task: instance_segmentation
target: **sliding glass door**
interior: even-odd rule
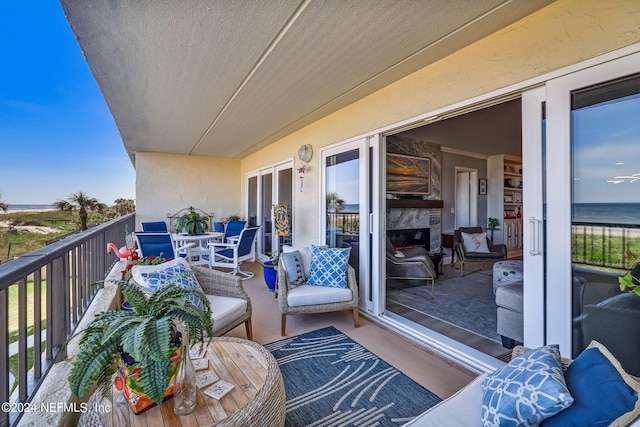
[[[546,155],[547,235],[553,236],[547,248],[546,297],[546,343],[560,343],[563,354],[574,357],[594,339],[605,344],[632,375],[640,375],[640,366],[636,356],[640,346],[640,332],[635,326],[640,318],[640,297],[627,293],[621,293],[617,282],[619,277],[636,263],[640,254],[640,119],[640,54],[634,54],[547,82],[547,151]]]

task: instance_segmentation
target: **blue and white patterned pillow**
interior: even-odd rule
[[[302,285],[306,283],[306,277],[302,257],[299,251],[295,249],[295,251],[284,253],[280,256],[283,262],[283,264],[287,277],[289,287],[292,288]]]
[[[147,293],[154,293],[160,286],[169,282],[186,289],[190,288],[201,289],[197,280],[187,261],[180,257],[162,264],[145,266],[143,265],[134,265],[132,268],[132,275],[136,283]],[[201,300],[193,295],[186,298],[198,307],[202,308],[203,304]]]
[[[482,384],[484,392],[481,416],[483,426],[536,426],[545,419],[558,413],[572,404],[574,400],[567,388],[562,370],[558,345],[549,345],[540,348],[531,350],[512,360],[509,364],[487,376]]]
[[[347,283],[346,273],[351,248],[324,248],[313,245],[311,247],[311,267],[310,276],[307,281],[307,285],[347,288]]]

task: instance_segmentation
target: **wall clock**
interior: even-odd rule
[[[312,146],[309,144],[305,144],[300,146],[298,150],[298,156],[300,160],[306,163],[307,163],[311,160],[313,153]]]

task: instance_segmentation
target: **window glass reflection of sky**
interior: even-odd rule
[[[572,112],[572,152],[573,174],[573,203],[640,203],[640,93],[615,100],[583,108]]]
[[[354,159],[348,161],[336,164],[327,168],[327,192],[334,192],[349,205],[359,204],[359,183],[358,179],[359,173],[359,159]]]

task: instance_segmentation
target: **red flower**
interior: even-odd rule
[[[149,260],[153,261],[154,259],[155,261],[156,256],[153,255],[149,257]]]

